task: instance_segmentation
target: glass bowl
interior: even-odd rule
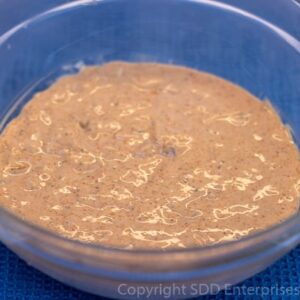
[[[140,62],[149,61],[183,65],[215,74],[240,85],[261,99],[268,98],[277,109],[284,121],[292,127],[295,141],[299,145],[300,137],[300,33],[295,26],[300,19],[300,7],[293,0],[278,0],[275,7],[271,1],[252,0],[248,7],[235,0],[220,1],[200,0],[110,0],[52,1],[44,0],[34,15],[3,33],[0,37],[0,78],[1,130],[15,116],[35,92],[44,89],[60,76],[78,71],[83,65],[98,64],[114,60],[122,60]],[[171,291],[171,298],[186,298],[200,294],[212,293],[243,280],[264,269],[299,243],[300,239],[300,212],[286,221],[267,230],[236,241],[200,248],[161,251],[155,250],[120,250],[68,240],[21,220],[0,207],[0,238],[3,243],[34,267],[67,284],[98,295],[127,299],[146,298],[163,298]],[[286,18],[279,17],[284,8]],[[3,12],[0,8],[0,19]]]

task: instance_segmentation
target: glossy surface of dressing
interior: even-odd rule
[[[185,68],[156,64],[131,64],[116,62],[102,66],[86,68],[77,75],[62,78],[47,90],[36,95],[26,106],[20,115],[8,125],[0,140],[1,194],[1,204],[26,220],[73,239],[123,248],[164,248],[202,246],[240,238],[278,223],[293,215],[298,209],[300,193],[300,167],[299,154],[289,132],[268,102],[260,101],[242,89],[217,77]]]

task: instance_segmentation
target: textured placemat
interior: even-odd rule
[[[87,299],[105,299],[103,298],[94,296],[69,287],[54,280],[31,267],[6,248],[4,245],[0,244],[0,299],[41,300]],[[222,292],[214,296],[209,296],[198,298],[202,300],[225,299],[300,299],[300,246],[294,250],[263,272],[245,281],[226,293]]]

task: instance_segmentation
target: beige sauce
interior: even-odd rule
[[[47,90],[36,95],[26,106],[18,118],[10,123],[0,139],[1,195],[1,204],[26,220],[73,239],[123,248],[157,248],[201,246],[237,239],[280,222],[293,215],[298,210],[300,193],[300,164],[298,151],[292,140],[290,133],[267,101],[261,102],[242,89],[217,77],[185,68],[155,64],[130,64],[117,62],[98,67],[87,68],[77,75],[63,78]]]

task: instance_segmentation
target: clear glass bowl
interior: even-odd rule
[[[278,0],[275,7],[272,1],[253,0],[246,4],[236,0],[219,1],[201,0],[153,0],[149,1],[131,0],[116,0],[64,1],[44,0],[38,9],[31,7],[35,15],[0,35],[0,80],[1,130],[20,110],[36,91],[44,89],[61,75],[76,72],[84,64],[99,64],[113,60],[142,61],[151,61],[183,65],[213,73],[238,84],[260,98],[268,98],[279,111],[283,120],[292,127],[296,144],[300,144],[300,34],[299,30],[300,8],[293,0]],[[300,240],[300,213],[283,223],[263,232],[255,234],[241,240],[203,248],[163,251],[129,250],[119,250],[67,240],[23,221],[1,208],[0,213],[0,238],[2,242],[32,265],[60,281],[89,292],[110,297],[137,299],[137,294],[133,292],[136,287],[166,287],[187,285],[186,289],[176,298],[184,298],[208,291],[196,288],[193,284],[210,284],[210,292],[227,285],[239,282],[262,270],[298,244]],[[162,298],[162,293],[151,293],[152,298]],[[5,11],[0,9],[0,21]],[[19,1],[17,10],[23,8]],[[27,2],[26,11],[30,11]],[[286,13],[281,18],[283,9]]]

